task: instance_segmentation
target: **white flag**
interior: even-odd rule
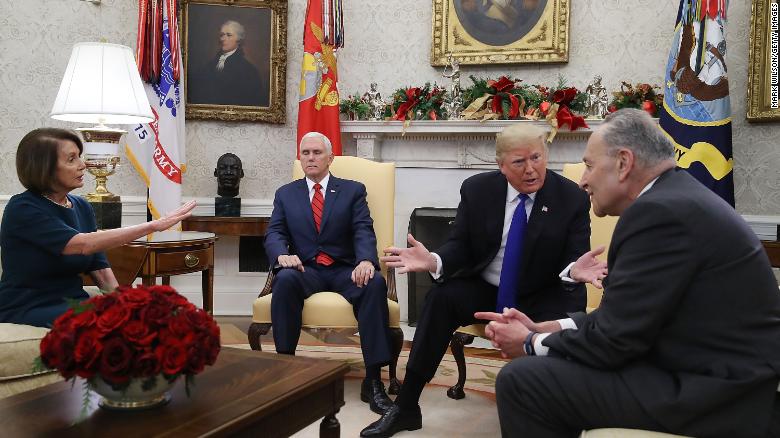
[[[167,18],[163,23],[163,45],[160,82],[156,84],[145,84],[145,88],[155,119],[152,123],[134,125],[130,127],[125,150],[130,161],[144,180],[149,191],[148,206],[154,220],[181,206],[181,190],[182,176],[186,167],[185,157],[184,104],[180,84],[173,79],[173,71],[170,38]]]

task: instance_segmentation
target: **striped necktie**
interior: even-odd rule
[[[321,191],[322,187],[319,183],[315,183],[314,188],[314,193],[312,199],[311,204],[315,226],[317,232],[320,233],[320,228],[324,206],[324,197]],[[316,257],[315,261],[319,264],[326,266],[332,265],[334,261],[330,256],[323,252],[319,252]]]

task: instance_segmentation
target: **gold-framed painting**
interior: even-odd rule
[[[568,62],[569,50],[570,0],[433,0],[431,66],[447,66],[450,53],[463,65],[534,63],[557,63]]]
[[[274,123],[286,123],[287,0],[182,0],[182,51],[185,76],[186,118],[229,121],[256,121]]]
[[[777,61],[780,50],[780,0],[753,0],[752,4],[751,25],[749,48],[749,61],[747,119],[751,121],[780,121],[780,66]]]

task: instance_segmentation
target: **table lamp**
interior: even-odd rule
[[[96,125],[88,128],[77,128],[84,138],[84,158],[88,173],[96,177],[96,188],[85,196],[95,211],[98,228],[116,228],[121,226],[121,206],[120,197],[110,192],[106,186],[108,176],[113,174],[119,161],[119,141],[126,131],[107,127],[106,124],[129,124],[150,123],[154,118],[131,49],[122,45],[95,42],[75,43],[50,115],[53,119]]]

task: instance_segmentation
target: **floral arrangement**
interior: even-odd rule
[[[534,87],[526,85],[520,85],[521,80],[506,76],[502,76],[497,80],[488,80],[471,76],[472,86],[463,91],[463,98],[466,108],[463,113],[464,119],[478,119],[483,120],[494,119],[513,120],[525,118],[533,114],[534,109],[538,108],[543,96]]]
[[[581,127],[587,128],[588,126],[583,117],[576,113],[584,114],[587,113],[587,102],[588,98],[587,94],[580,91],[575,87],[571,87],[566,84],[566,80],[559,75],[558,86],[551,88],[536,86],[542,96],[543,100],[539,105],[539,109],[543,117],[548,121],[552,128],[547,141],[551,142],[556,135],[559,128],[568,125],[570,130],[573,131]]]
[[[339,105],[341,114],[347,114],[350,120],[367,120],[371,111],[371,107],[369,103],[359,95],[356,93],[341,99]]]
[[[169,286],[136,287],[120,287],[114,292],[92,297],[82,302],[74,301],[70,309],[54,321],[52,330],[41,340],[39,366],[57,370],[66,380],[77,376],[87,380],[86,391],[94,388],[95,379],[101,379],[115,390],[121,390],[128,387],[132,379],[143,379],[143,388],[152,388],[160,376],[170,382],[182,375],[186,376],[187,393],[195,375],[214,363],[220,350],[220,329],[210,315],[195,306]]]
[[[393,93],[392,108],[394,113],[391,119],[404,121],[409,120],[438,120],[443,118],[442,107],[445,91],[443,88],[439,88],[436,84],[425,83],[424,87],[414,87],[400,88]]]
[[[663,94],[659,92],[661,87],[655,86],[645,83],[639,83],[634,86],[624,81],[622,82],[620,91],[613,92],[613,98],[608,107],[608,112],[614,112],[623,108],[635,108],[642,109],[647,112],[653,117],[658,117],[658,113],[663,101]]]

